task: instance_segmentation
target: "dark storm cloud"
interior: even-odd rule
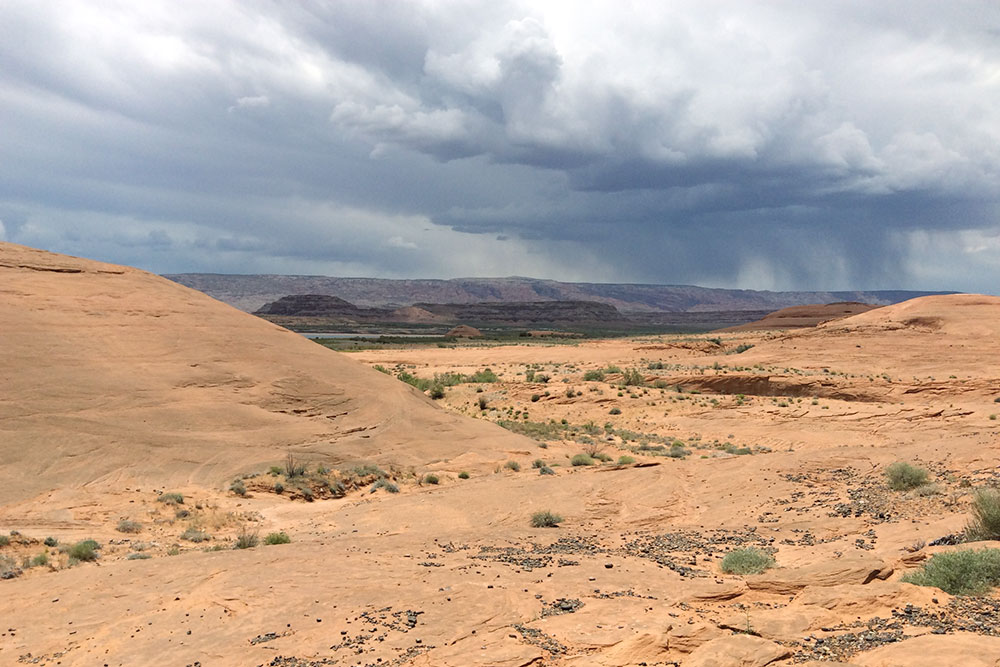
[[[993,2],[664,3],[604,4],[484,2],[274,3],[42,3],[11,0],[0,6],[6,38],[0,42],[0,238],[165,271],[311,272],[385,276],[526,275],[562,278],[801,288],[900,287],[992,290],[1000,273],[1000,10]]]

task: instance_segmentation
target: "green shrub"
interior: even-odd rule
[[[99,543],[92,539],[88,539],[76,543],[68,548],[67,553],[71,560],[80,561],[94,561],[99,557],[97,552],[100,548]]]
[[[628,369],[623,375],[623,382],[625,386],[645,386],[645,380],[641,372],[636,369]]]
[[[952,595],[982,595],[1000,583],[1000,549],[981,549],[949,552],[936,554],[927,561],[921,570],[905,575],[902,580],[916,585],[936,587]]]
[[[196,543],[207,541],[210,539],[210,535],[206,532],[193,527],[189,527],[180,535],[180,539]]]
[[[516,461],[512,460],[505,461],[504,468],[505,468],[515,472],[519,472],[521,468],[520,464]]]
[[[535,459],[532,463],[532,468],[537,469],[539,469],[545,466],[545,462],[541,459]]]
[[[283,474],[283,469],[279,466],[271,466],[269,469],[269,474],[273,476],[277,476]]]
[[[621,409],[617,407],[613,407],[609,412],[609,414],[614,415],[620,415],[621,413]]]
[[[162,493],[157,498],[157,502],[162,502],[169,505],[182,504],[184,503],[184,497],[181,493],[172,492],[168,493]]]
[[[388,492],[394,494],[399,492],[399,488],[397,485],[385,478],[380,478],[374,482],[370,488],[370,492],[373,493],[379,489],[383,489]]]
[[[265,545],[274,545],[291,543],[290,537],[283,531],[275,533],[271,533],[266,536],[264,541]]]
[[[542,397],[538,394],[532,394],[530,397],[531,402],[538,402],[540,399]]]
[[[635,463],[635,458],[627,455],[623,455],[619,457],[617,463],[620,465],[629,465]]]
[[[50,547],[54,547],[58,545],[58,541],[56,538],[49,536],[51,537],[46,537],[43,543],[46,546]]]
[[[259,542],[259,538],[257,532],[247,532],[244,528],[238,536],[234,545],[234,549],[246,549],[258,546]]]
[[[131,553],[126,556],[126,560],[140,560],[149,559],[153,556],[147,553]]]
[[[605,373],[600,370],[589,370],[584,373],[583,378],[584,381],[604,381],[605,377]]]
[[[274,492],[277,494],[282,494],[284,490],[284,485],[280,482],[276,482],[274,485]]]
[[[116,531],[124,533],[139,533],[142,529],[142,524],[136,521],[123,519],[117,524]]]
[[[571,460],[571,466],[590,466],[595,464],[595,460],[590,456],[586,454],[580,453],[581,454],[574,455]]]
[[[743,575],[752,574],[759,574],[767,570],[775,564],[773,557],[768,553],[753,547],[736,549],[725,556],[721,564],[721,569],[726,573]]]
[[[235,479],[230,485],[229,490],[237,495],[242,496],[246,496],[247,490],[243,481],[239,479]]]
[[[903,491],[913,489],[928,483],[928,473],[925,469],[917,467],[905,462],[896,462],[887,467],[885,473],[890,489],[897,491]]]
[[[543,465],[543,466],[539,468],[539,475],[554,475],[555,473],[553,469],[547,465]]]
[[[467,382],[478,383],[495,383],[499,381],[498,377],[491,369],[487,368],[477,372],[472,375],[465,378]]]
[[[547,510],[545,511],[539,511],[534,513],[531,518],[531,523],[532,527],[558,527],[558,524],[562,522],[564,518]]]
[[[9,536],[5,535],[0,535],[0,547],[7,546],[10,544],[10,540]]]
[[[36,567],[45,566],[49,564],[49,558],[47,553],[44,552],[39,554],[32,558],[31,563],[31,567]]]
[[[439,484],[439,477],[433,474],[429,474],[424,477],[424,483],[428,484],[435,485]]]
[[[461,479],[469,479],[470,477],[469,473],[464,471],[463,471],[458,474],[458,478]]]
[[[488,406],[488,401],[483,395],[478,398],[478,406],[481,411],[487,410]]]
[[[1000,539],[1000,490],[993,488],[978,489],[974,494],[972,506],[972,518],[966,528],[966,534],[970,540],[995,540]]]

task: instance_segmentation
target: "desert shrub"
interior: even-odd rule
[[[349,471],[350,475],[360,478],[369,477],[385,477],[387,473],[378,466],[374,464],[363,464],[365,465],[356,466]]]
[[[928,483],[928,473],[925,469],[903,462],[896,462],[886,468],[885,473],[890,489],[897,491],[903,491],[913,489]]]
[[[274,485],[274,492],[277,494],[282,494],[284,490],[284,485],[280,482],[276,482]]]
[[[184,504],[184,496],[180,493],[170,492],[160,494],[157,498],[157,502],[162,502],[168,505]]]
[[[10,544],[10,540],[9,536],[5,535],[0,535],[0,547],[7,546]]]
[[[741,354],[746,351],[754,347],[754,344],[750,344],[744,343],[737,346],[733,349],[727,352],[727,354]]]
[[[74,544],[67,549],[67,554],[71,560],[80,561],[93,561],[97,560],[100,547],[99,543],[91,539],[87,539]]]
[[[147,553],[131,553],[126,556],[126,560],[139,560],[150,559],[151,555]]]
[[[142,529],[142,524],[136,521],[124,519],[121,519],[117,525],[116,530],[123,533],[139,533]]]
[[[508,469],[515,472],[519,472],[521,468],[520,464],[516,461],[512,460],[509,460],[504,463],[504,468]]]
[[[379,489],[383,489],[390,493],[399,493],[399,487],[394,483],[383,477],[375,481],[370,488],[370,492],[373,493]]]
[[[603,370],[607,374],[622,373],[621,368],[615,365],[609,365]]]
[[[583,453],[579,453],[581,454],[574,455],[571,460],[571,466],[587,466],[594,465],[595,461],[592,457]]]
[[[547,465],[543,465],[543,466],[539,468],[539,475],[554,475],[555,473],[553,469]]]
[[[617,407],[613,407],[609,412],[609,414],[614,415],[620,415],[621,413],[621,409]]]
[[[458,478],[461,479],[469,479],[470,477],[469,473],[464,471],[463,471],[458,474]]]
[[[623,455],[619,457],[617,463],[620,465],[629,465],[635,463],[635,458],[627,455]]]
[[[993,488],[978,489],[974,494],[972,506],[972,518],[966,528],[966,533],[969,539],[976,540],[993,540],[1000,539],[1000,490]]]
[[[752,455],[752,450],[747,447],[738,447],[730,443],[726,443],[723,447],[723,451],[727,453],[740,456],[745,455]]]
[[[31,563],[31,567],[36,567],[45,566],[49,564],[49,558],[47,553],[43,552],[32,558]]]
[[[171,556],[175,556],[180,554],[180,549],[176,546],[172,546],[167,550],[166,555]]]
[[[54,547],[58,545],[58,541],[56,538],[49,536],[51,537],[46,537],[43,543],[46,546],[50,547]]]
[[[437,400],[443,398],[445,394],[444,386],[439,383],[434,383],[429,390],[429,395],[431,399]]]
[[[274,545],[291,543],[290,537],[283,531],[279,532],[271,533],[266,536],[264,540],[265,545]]]
[[[593,458],[602,462],[608,462],[612,460],[612,457],[606,453],[602,452],[598,452],[592,456]]]
[[[532,527],[558,527],[558,524],[564,521],[562,517],[547,510],[543,511],[539,511],[532,514],[531,521]]]
[[[541,459],[535,459],[532,463],[532,468],[537,469],[539,469],[545,466],[545,462]]]
[[[428,484],[435,485],[439,484],[439,477],[433,474],[429,474],[424,477],[424,483]]]
[[[237,495],[242,496],[246,496],[247,490],[243,481],[239,479],[235,479],[230,485],[229,490]]]
[[[286,455],[284,472],[287,478],[291,478],[305,475],[306,469],[305,464],[300,464],[291,452],[287,452]]]
[[[259,542],[259,538],[257,532],[249,532],[244,528],[237,537],[236,541],[234,544],[234,549],[246,549],[258,546]]]
[[[925,563],[922,569],[904,576],[902,581],[922,586],[932,586],[954,595],[976,595],[985,593],[1000,583],[1000,549],[980,549],[935,554]]]
[[[641,372],[636,369],[629,369],[623,373],[623,382],[625,386],[645,386],[645,380]]]
[[[538,394],[532,394],[530,397],[531,402],[538,402],[540,399],[542,397]]]
[[[499,381],[498,376],[491,369],[487,368],[477,372],[470,376],[467,376],[466,381],[474,383],[494,383]]]
[[[726,555],[721,564],[721,569],[726,573],[743,575],[752,574],[759,574],[767,570],[775,564],[773,557],[768,553],[753,547],[748,547],[734,550]]]
[[[488,401],[483,395],[478,398],[478,406],[481,411],[487,410],[488,406]]]
[[[605,373],[601,370],[593,369],[595,370],[589,370],[584,373],[583,378],[584,381],[604,381],[605,377]]]
[[[210,535],[206,532],[194,527],[189,527],[180,535],[180,539],[196,543],[207,541],[210,539]]]
[[[283,473],[283,469],[279,466],[271,466],[268,471],[270,475],[275,476],[281,475]]]

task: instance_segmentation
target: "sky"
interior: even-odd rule
[[[910,289],[1000,292],[1000,1],[857,0],[578,2],[430,1],[127,0],[2,0],[0,9],[0,240],[163,272],[268,273],[419,278],[519,275],[572,281],[680,284],[759,289]]]

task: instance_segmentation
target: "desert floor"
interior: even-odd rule
[[[1000,600],[994,595],[959,597],[899,581],[936,553],[970,547],[949,544],[964,531],[973,490],[998,482],[1000,298],[928,297],[803,331],[588,341],[572,345],[472,346],[335,353],[232,310],[217,316],[240,335],[227,343],[208,336],[214,307],[186,291],[161,297],[190,299],[173,314],[200,313],[199,346],[181,345],[156,324],[117,348],[119,359],[149,358],[133,375],[100,376],[91,366],[45,365],[45,308],[24,307],[46,280],[67,280],[35,270],[21,281],[22,307],[0,312],[4,335],[21,326],[27,333],[4,340],[34,354],[30,369],[7,357],[0,413],[4,450],[0,520],[9,579],[0,581],[0,664],[79,665],[789,665],[810,663],[868,665],[1000,665]],[[435,402],[374,367],[424,378],[492,369],[497,381],[455,383]],[[720,563],[729,551],[749,546],[773,554],[775,567],[756,575],[725,574]],[[884,469],[901,460],[927,469],[932,482],[910,491],[890,491]],[[150,302],[94,306],[94,290],[81,291],[82,312],[125,312],[146,323]],[[98,542],[97,559],[77,561],[65,547],[89,537]],[[532,527],[532,515],[543,510],[559,515],[558,527]],[[268,534],[287,534],[288,544],[263,544]],[[572,458],[589,451],[594,465],[572,465]],[[47,391],[31,390],[44,367]],[[65,431],[84,433],[82,444],[66,440]],[[123,327],[123,314],[100,326]]]

